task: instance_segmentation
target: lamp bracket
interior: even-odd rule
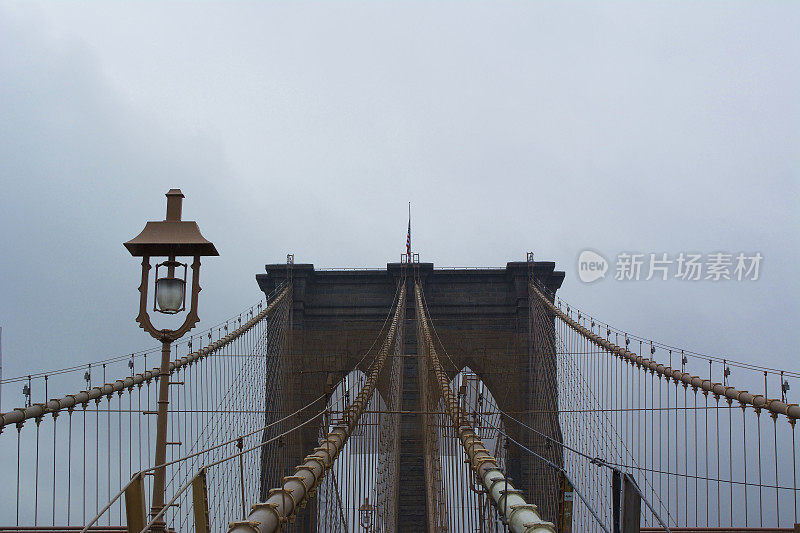
[[[182,325],[177,330],[163,329],[158,329],[154,327],[147,311],[148,281],[151,268],[149,256],[142,256],[142,279],[139,287],[140,297],[140,309],[136,321],[140,326],[154,338],[162,342],[171,343],[178,339],[193,328],[200,321],[197,313],[198,301],[198,296],[201,289],[199,282],[200,256],[196,255],[191,266],[192,272],[191,303],[190,309]]]

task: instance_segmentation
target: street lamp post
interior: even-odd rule
[[[369,498],[365,497],[364,502],[359,509],[359,521],[362,528],[367,532],[372,531],[373,521],[373,517],[375,510],[373,505],[369,503],[368,499]]]
[[[144,330],[162,343],[162,355],[159,376],[159,392],[154,465],[163,465],[166,461],[167,412],[169,401],[169,371],[171,343],[178,339],[194,327],[199,320],[197,312],[198,296],[201,289],[199,283],[200,256],[219,256],[215,246],[202,236],[195,221],[181,221],[182,200],[184,196],[179,189],[172,189],[166,193],[167,201],[166,217],[164,221],[149,221],[138,236],[123,244],[134,257],[142,257],[142,274],[140,287],[140,308],[136,320]],[[152,324],[148,311],[148,289],[151,257],[165,257],[165,261],[157,264],[154,285],[153,310],[165,314],[177,314],[186,310],[186,288],[187,264],[179,262],[176,257],[193,257],[191,268],[192,274],[189,310],[182,325],[176,329],[158,329]],[[165,501],[165,467],[155,468],[154,473],[151,520],[163,509]],[[162,516],[153,526],[152,531],[165,531],[166,524]]]

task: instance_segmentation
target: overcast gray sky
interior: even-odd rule
[[[798,370],[800,183],[800,3],[758,2],[225,3],[0,3],[0,304],[5,378],[147,348],[154,343],[135,324],[139,265],[120,244],[138,234],[145,221],[163,218],[166,190],[177,186],[185,192],[184,218],[194,220],[222,254],[202,265],[201,327],[226,318],[260,297],[254,277],[266,263],[283,262],[287,253],[320,267],[376,267],[398,259],[405,246],[407,201],[413,202],[413,245],[423,260],[442,266],[501,266],[532,251],[567,272],[561,297],[621,328],[699,351]],[[759,281],[601,281],[586,285],[576,275],[577,255],[588,247],[612,260],[620,252],[762,252]],[[22,401],[17,385],[3,392],[3,410]]]

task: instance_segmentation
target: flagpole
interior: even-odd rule
[[[408,207],[408,211],[409,215],[408,222],[407,247],[407,262],[410,263],[412,262],[411,253],[412,255],[411,248],[411,203],[409,200]]]

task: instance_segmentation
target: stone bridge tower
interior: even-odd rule
[[[560,427],[555,413],[557,385],[553,379],[543,379],[544,370],[555,368],[553,351],[542,344],[541,335],[533,335],[528,296],[529,263],[511,262],[503,269],[435,269],[432,263],[416,264],[435,330],[459,369],[469,367],[485,384],[502,410],[560,441]],[[337,382],[347,375],[370,347],[391,308],[403,267],[397,262],[376,270],[317,271],[312,264],[291,265],[294,290],[290,350],[284,361],[284,413],[294,411],[324,394],[329,374]],[[404,413],[401,417],[401,441],[398,531],[426,532],[426,506],[421,415]],[[547,519],[555,520],[553,505],[559,477],[512,443],[506,451],[508,473],[529,502],[538,504]],[[408,286],[405,334],[406,354],[403,371],[402,411],[420,410],[419,369],[412,285]],[[318,428],[308,425],[283,457],[283,470],[288,473],[318,444]],[[521,430],[513,421],[503,420],[508,434],[557,464],[562,462],[561,455],[543,438],[534,438],[531,432]],[[553,293],[561,286],[565,273],[556,271],[552,262],[533,262],[532,275]],[[287,264],[274,264],[255,277],[262,291],[268,294],[287,276]],[[314,532],[316,514],[313,500],[298,519],[300,531]],[[550,481],[533,485],[533,476]]]

